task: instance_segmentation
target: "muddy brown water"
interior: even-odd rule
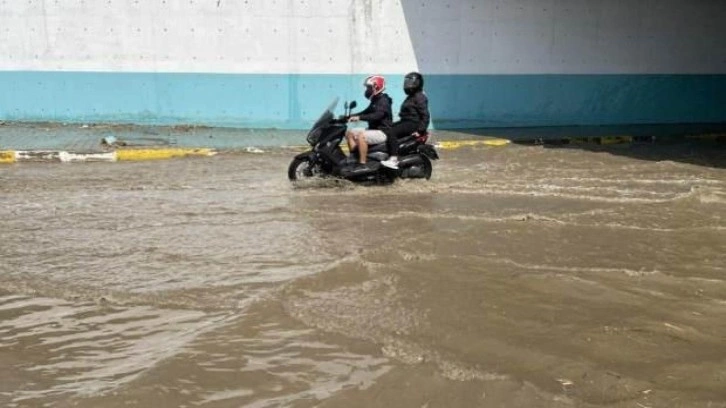
[[[0,167],[0,407],[726,407],[726,169],[692,160],[694,156],[643,159],[609,152],[524,146],[444,151],[431,181],[400,182],[388,187],[359,187],[341,183],[313,182],[293,187],[284,177],[292,152],[278,152],[149,163],[27,164]]]

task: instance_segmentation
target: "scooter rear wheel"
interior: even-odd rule
[[[426,180],[430,180],[433,170],[433,166],[431,161],[427,156],[423,155],[422,154],[423,163],[424,177]]]

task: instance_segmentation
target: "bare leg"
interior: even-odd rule
[[[353,130],[348,130],[346,134],[346,139],[349,150],[351,152],[356,149],[355,135],[355,131]]]
[[[358,137],[359,160],[359,163],[364,164],[366,164],[368,148],[368,146],[365,135],[362,131]]]

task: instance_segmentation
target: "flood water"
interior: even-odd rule
[[[514,146],[443,151],[431,181],[399,182],[389,187],[364,187],[332,183],[307,183],[293,187],[285,178],[291,151],[145,163],[25,164],[0,167],[0,407],[19,407],[726,407],[726,168],[723,151],[649,151],[639,156],[587,149]]]

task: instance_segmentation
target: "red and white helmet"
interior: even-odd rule
[[[364,86],[366,87],[365,96],[369,99],[385,90],[385,77],[377,75],[373,75],[366,78],[364,82]]]

